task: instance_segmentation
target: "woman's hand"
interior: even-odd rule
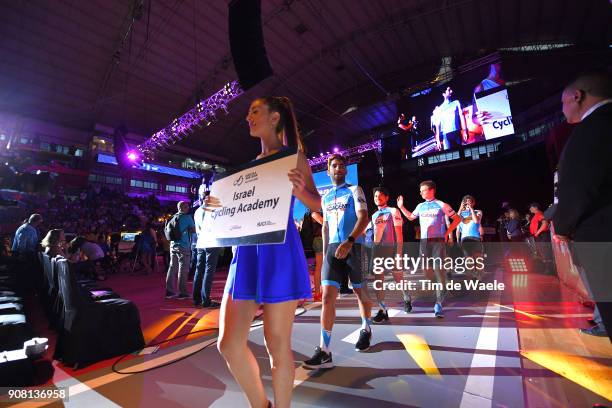
[[[292,194],[296,196],[300,196],[302,194],[306,191],[306,179],[303,173],[299,169],[295,168],[288,172],[288,176],[293,186]]]
[[[220,201],[217,197],[216,197],[208,195],[209,196],[206,196],[203,203],[203,207],[205,211],[213,211],[217,208],[223,207]]]
[[[492,121],[493,117],[493,116],[490,112],[486,111],[480,111],[476,113],[476,116],[478,123],[482,125],[487,124]]]

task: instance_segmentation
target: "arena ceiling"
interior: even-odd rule
[[[338,145],[350,146],[372,130],[397,118],[392,95],[402,87],[433,76],[443,60],[465,61],[501,48],[538,44],[580,44],[607,49],[612,42],[612,6],[608,0],[282,0],[262,0],[262,16],[265,45],[275,74],[233,102],[229,113],[212,126],[197,131],[172,149],[194,157],[211,154],[228,163],[240,163],[256,156],[260,145],[250,137],[244,120],[250,99],[263,94],[286,95],[293,99],[311,154]],[[112,126],[123,123],[134,133],[150,135],[193,106],[197,98],[210,95],[237,77],[229,49],[226,0],[145,0],[127,37],[136,2],[125,0],[0,0],[0,109],[81,129],[92,129],[95,122]]]

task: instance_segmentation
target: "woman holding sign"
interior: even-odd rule
[[[220,313],[218,349],[225,359],[230,370],[241,387],[252,407],[267,407],[272,405],[267,399],[256,359],[248,347],[247,342],[252,322],[259,305],[263,303],[263,320],[265,343],[269,354],[272,373],[275,407],[289,407],[294,381],[294,359],[291,347],[291,334],[295,311],[299,300],[312,297],[307,264],[299,234],[290,215],[287,221],[285,244],[241,246],[237,248],[230,267]],[[287,97],[263,97],[251,102],[247,117],[251,136],[259,138],[261,142],[261,153],[256,159],[268,158],[291,148],[298,148],[297,168],[290,171],[287,176],[293,186],[292,195],[314,211],[321,209],[321,201],[313,180],[311,171],[303,151],[292,104]],[[215,206],[215,198],[207,198],[206,203]]]

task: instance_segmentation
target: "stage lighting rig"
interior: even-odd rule
[[[180,117],[174,119],[169,125],[157,132],[137,147],[144,157],[148,159],[152,158],[155,152],[162,150],[170,145],[178,142],[190,134],[195,127],[207,126],[217,121],[216,112],[222,110],[225,114],[229,113],[228,105],[234,99],[244,93],[237,80],[226,84],[218,91],[206,99],[199,102],[191,109]]]

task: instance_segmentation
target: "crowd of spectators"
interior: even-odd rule
[[[122,232],[140,232],[131,248],[132,272],[137,261],[140,270],[149,273],[156,269],[156,253],[169,251],[168,246],[163,237],[163,224],[166,217],[176,211],[173,206],[165,206],[153,195],[142,197],[131,197],[118,190],[90,184],[86,189],[69,191],[60,186],[54,189],[45,197],[27,202],[30,212],[36,214],[34,225],[28,220],[24,220],[18,229],[11,249],[7,248],[3,257],[10,257],[12,252],[35,252],[38,248],[38,244],[55,255],[62,255],[72,263],[79,266],[78,271],[94,277],[104,278],[93,265],[103,263],[104,269],[108,270],[112,261],[116,261],[119,256],[119,244]],[[19,240],[25,248],[16,248],[17,235],[25,235]]]
[[[158,223],[159,219],[169,213],[173,213],[174,209],[163,205],[152,195],[145,197],[130,197],[119,191],[110,188],[90,185],[87,189],[69,195],[60,187],[50,194],[46,209],[38,209],[48,221],[45,226],[49,229],[58,228],[64,229],[65,232],[83,236],[96,236],[101,233],[107,235],[121,231],[132,231],[143,228],[148,222]]]

